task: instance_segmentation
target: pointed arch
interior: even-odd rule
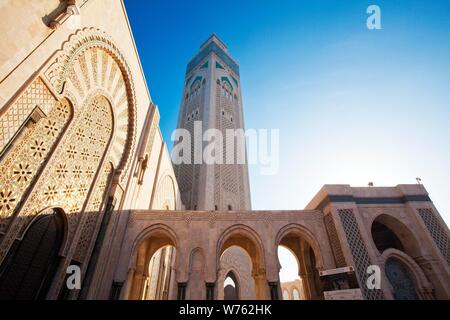
[[[240,280],[237,273],[233,270],[229,270],[225,276],[225,281],[229,278],[231,279],[235,286],[234,286],[233,290],[229,289],[227,291],[227,286],[224,286],[223,291],[224,289],[224,300],[240,300],[241,296],[240,288],[241,288],[240,284]]]
[[[252,268],[252,276],[255,282],[256,299],[268,299],[268,283],[266,278],[265,259],[264,253],[265,253],[263,244],[258,234],[249,227],[241,224],[237,224],[230,227],[224,231],[218,240],[216,252],[216,262],[219,267],[220,263],[220,258],[224,252],[226,250],[233,246],[238,246],[245,250],[248,255],[250,256]]]
[[[392,244],[389,243],[385,244],[389,247],[393,247],[398,249],[406,253],[414,258],[420,256],[421,256],[421,247],[419,242],[414,233],[411,229],[398,219],[388,214],[380,214],[373,219],[370,225],[371,227],[371,239],[373,247],[378,251],[381,256],[383,250],[380,253],[380,249],[388,249],[389,248],[383,248],[384,246],[379,243],[375,231],[383,226],[386,231],[384,231],[385,234],[392,235],[389,237],[393,237]],[[377,225],[382,226],[375,229]],[[398,240],[400,243],[394,245]],[[384,238],[388,238],[385,235]]]
[[[220,257],[225,250],[234,245],[240,246],[241,247],[248,252],[252,259],[254,264],[262,267],[265,265],[264,260],[264,247],[261,240],[256,232],[247,226],[238,224],[240,225],[234,225],[230,227],[223,232],[221,236],[218,240],[217,247],[217,265],[220,265]]]
[[[166,245],[170,245],[175,247],[177,250],[179,247],[179,240],[175,232],[168,226],[164,224],[155,224],[145,229],[138,235],[133,243],[131,250],[131,256],[129,268],[135,268],[135,261],[138,249],[145,241],[153,237],[158,238],[165,239],[159,247],[162,247]]]
[[[161,224],[156,224],[142,231],[135,240],[132,247],[128,270],[132,270],[133,276],[128,282],[129,292],[127,292],[127,298],[133,300],[138,300],[145,296],[149,279],[148,278],[150,271],[149,266],[154,255],[162,248],[169,246],[174,247],[176,252],[178,248],[178,240],[174,232],[168,226]],[[175,261],[177,258],[175,255]]]
[[[322,295],[322,290],[318,272],[323,269],[323,259],[320,244],[315,237],[313,233],[308,230],[305,226],[298,224],[288,224],[279,231],[275,239],[275,251],[277,256],[278,268],[281,268],[281,264],[279,260],[277,247],[281,245],[291,251],[296,258],[301,279],[303,284],[302,287],[305,297],[309,299],[321,299]]]
[[[316,257],[316,268],[321,269],[323,268],[323,259],[318,240],[315,238],[314,234],[305,227],[299,224],[289,224],[282,228],[277,234],[275,242],[276,248],[280,245],[283,245],[283,240],[287,236],[291,235],[295,237],[298,237],[305,240],[311,247]],[[295,255],[300,266],[299,258],[293,249],[288,245],[284,245],[288,249]]]
[[[156,191],[152,205],[151,210],[177,210],[177,201],[176,196],[175,183],[173,177],[169,174],[165,174],[158,182]]]

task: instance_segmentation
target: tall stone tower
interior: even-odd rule
[[[224,137],[222,146],[223,152],[223,163],[206,164],[204,161],[192,163],[175,165],[175,170],[181,193],[182,200],[188,210],[251,210],[248,170],[247,164],[237,163],[236,156],[231,163],[227,159],[227,150],[237,150],[239,145],[235,136],[226,136],[227,129],[244,129],[243,110],[240,81],[239,66],[229,55],[227,47],[214,33],[204,42],[199,51],[187,66],[182,99],[179,114],[178,127],[188,130],[191,134],[192,139],[191,148],[192,162],[196,153],[201,156],[201,151],[210,143],[202,142],[204,148],[195,148],[194,135],[201,141],[203,133],[209,129],[217,129],[221,131]]]

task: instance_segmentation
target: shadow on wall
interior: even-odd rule
[[[67,0],[60,0],[60,2],[58,6],[54,10],[47,14],[42,18],[42,22],[46,25],[49,26],[51,23],[52,22],[65,11],[67,7]]]

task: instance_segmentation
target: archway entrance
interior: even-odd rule
[[[137,251],[136,260],[136,266],[132,282],[130,294],[128,298],[132,300],[166,300],[170,299],[175,289],[173,287],[175,283],[174,265],[176,256],[176,248],[175,243],[171,237],[163,230],[156,230],[141,243]]]
[[[242,248],[238,246],[232,246],[225,251],[220,258],[220,266],[217,283],[218,289],[217,300],[252,300],[256,299],[255,285],[255,281],[252,274],[252,260],[248,253]],[[227,291],[229,294],[227,297]]]
[[[229,277],[236,285],[232,291],[230,287],[227,290],[229,294],[227,297],[234,295],[239,299],[246,300],[252,300],[256,299],[261,300],[268,299],[268,285],[265,273],[261,244],[257,236],[245,227],[237,226],[225,232],[219,241],[218,246],[218,259],[217,263],[219,268],[216,294],[217,300],[225,299],[226,288],[225,281],[231,271],[235,278]],[[227,260],[229,263],[222,263]]]
[[[283,300],[290,300],[290,298],[289,293],[287,289],[283,288],[282,290],[282,294]]]
[[[0,270],[0,300],[28,300],[45,299],[54,277],[59,261],[59,254],[64,238],[64,219],[61,213],[54,209],[49,209],[44,212],[31,224],[22,241],[13,246],[9,252]]]
[[[283,270],[283,264],[285,264],[285,270],[289,271],[290,276],[293,280],[289,285],[289,290],[287,290],[287,296],[290,300],[294,298],[294,295],[300,299],[311,300],[319,300],[323,299],[323,292],[319,274],[320,258],[318,248],[312,240],[300,227],[293,226],[281,231],[278,237],[278,260],[281,267],[280,271]],[[283,284],[281,282],[282,294],[284,293]],[[283,281],[282,275],[280,273],[280,280]],[[293,293],[296,288],[297,294]],[[293,255],[296,259],[291,259]],[[298,272],[296,277],[294,272]]]
[[[388,258],[385,264],[385,269],[386,275],[392,287],[393,291],[394,298],[397,300],[419,300],[416,290],[411,274],[407,266],[397,259],[393,258]]]
[[[429,291],[439,283],[434,281],[433,275],[426,266],[427,260],[422,257],[420,245],[413,233],[408,227],[397,219],[387,214],[381,214],[376,218],[372,224],[371,229],[372,240],[382,259],[385,265],[385,273],[391,286],[391,292],[395,299],[406,300],[412,300],[428,298],[432,298]],[[415,278],[417,282],[413,281]]]
[[[405,250],[400,239],[397,236],[392,230],[380,221],[374,221],[371,229],[373,240],[377,249],[381,253],[390,248],[393,248],[404,252]]]
[[[235,275],[233,271],[230,271],[227,275],[225,280],[224,283],[224,300],[239,300],[239,285]]]
[[[278,246],[278,254],[279,260],[281,267],[279,274],[283,300],[300,300],[300,291],[304,297],[303,292],[302,280],[299,275],[300,273],[299,265],[297,261],[296,256],[287,248],[283,246]]]
[[[141,300],[168,300],[171,281],[171,278],[173,274],[173,267],[175,252],[175,248],[172,246],[166,246],[156,251],[151,259],[148,268],[148,280],[147,278],[144,289]]]
[[[414,259],[421,256],[420,244],[410,229],[399,220],[389,215],[383,214],[377,217],[372,223],[371,230],[372,240],[380,254],[380,255],[388,249],[395,249],[403,252]]]

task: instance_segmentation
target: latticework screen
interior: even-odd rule
[[[331,214],[329,214],[324,217],[324,220],[327,232],[329,238],[335,261],[336,265],[338,268],[347,266],[346,265],[346,263],[342,250],[338,236],[335,224],[333,218]]]
[[[439,220],[434,213],[432,209],[426,208],[428,209],[418,209],[419,214],[437,246],[449,265],[450,265],[450,240],[448,235],[448,231],[444,228]]]
[[[383,300],[384,296],[381,290],[372,290],[368,289],[366,283],[368,275],[367,270],[371,264],[369,255],[356,221],[353,210],[349,209],[339,210],[339,215],[341,219],[351,253],[355,264],[355,268],[362,292],[367,300]]]

